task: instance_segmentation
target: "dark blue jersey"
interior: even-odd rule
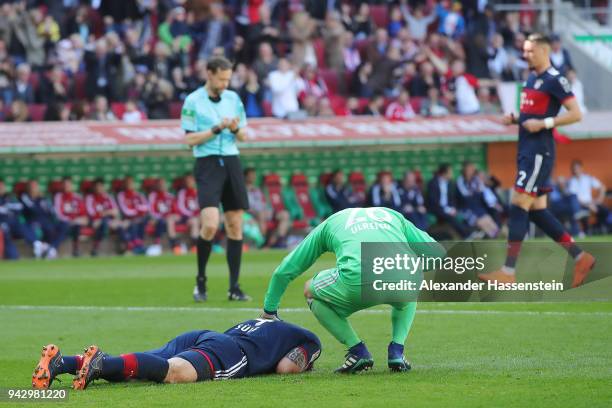
[[[573,96],[569,81],[551,66],[549,69],[540,74],[530,73],[521,93],[519,125],[530,118],[541,119],[556,116],[564,102]],[[523,126],[519,126],[519,135],[518,152],[519,156],[533,157],[538,154],[550,157],[555,157],[555,147],[552,129],[544,129],[535,133],[529,133]]]
[[[256,319],[243,322],[227,330],[225,334],[232,337],[246,355],[248,363],[247,375],[274,373],[277,365],[288,352],[297,347],[302,348],[306,353],[307,360],[310,364],[319,356],[321,348],[320,340],[315,334],[301,327],[282,321],[274,321],[266,319]]]

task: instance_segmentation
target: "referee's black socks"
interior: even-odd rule
[[[227,249],[226,254],[230,277],[230,292],[238,288],[238,282],[240,270],[243,242],[243,240],[235,240],[228,238],[227,241]]]
[[[208,240],[204,240],[200,235],[197,240],[197,257],[198,273],[196,281],[199,293],[206,293],[206,266],[208,262],[210,255],[212,247],[212,241]]]

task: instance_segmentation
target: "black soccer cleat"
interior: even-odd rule
[[[198,303],[207,301],[207,294],[205,290],[204,291],[200,291],[197,285],[196,287],[195,285],[193,293],[193,297],[194,301]]]
[[[77,374],[73,381],[73,388],[76,390],[84,390],[93,381],[100,378],[104,361],[106,354],[101,351],[97,346],[93,345],[85,349],[85,352],[83,356],[83,362],[81,370]]]
[[[364,343],[359,343],[349,349],[345,356],[346,359],[343,365],[335,370],[336,373],[347,374],[351,374],[369,370],[374,366],[374,361],[371,355],[367,349]]]
[[[250,296],[241,291],[242,290],[238,287],[229,291],[228,292],[228,300],[231,301],[251,301],[252,299]]]
[[[42,348],[42,354],[38,364],[32,376],[32,387],[35,389],[48,389],[57,375],[59,369],[63,363],[62,359],[62,355],[58,347],[52,343]]]
[[[403,354],[404,349],[403,345],[391,342],[388,347],[388,365],[389,369],[393,372],[405,372],[410,370],[411,366],[410,364]]]

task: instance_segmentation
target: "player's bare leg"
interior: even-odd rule
[[[200,223],[201,227],[197,243],[197,264],[198,272],[196,280],[196,285],[194,289],[193,297],[196,302],[202,302],[207,300],[206,287],[206,268],[212,248],[212,241],[218,229],[220,215],[218,207],[206,207],[201,210],[200,215]]]
[[[243,238],[243,232],[242,227],[244,210],[231,210],[225,212],[225,228],[227,236],[227,247],[226,256],[230,277],[228,295],[228,300],[247,301],[251,300],[251,297],[242,292],[238,283],[239,279],[242,254]]]

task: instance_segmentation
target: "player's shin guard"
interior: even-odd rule
[[[510,270],[514,270],[522,242],[528,230],[529,213],[520,207],[513,204],[510,209],[509,231],[507,257],[506,258],[505,267]]]
[[[573,258],[577,258],[581,254],[582,250],[576,245],[570,235],[566,232],[564,228],[557,218],[547,209],[542,209],[538,210],[534,210],[530,211],[529,216],[530,220],[536,224],[544,233],[564,247]]]
[[[321,325],[325,328],[340,342],[350,348],[360,343],[361,341],[352,327],[346,319],[340,316],[330,306],[319,300],[313,298],[309,305],[311,310]]]
[[[229,287],[230,291],[234,290],[238,288],[238,283],[240,271],[242,252],[243,240],[234,240],[227,238],[227,251],[226,256],[229,269],[230,278]]]

